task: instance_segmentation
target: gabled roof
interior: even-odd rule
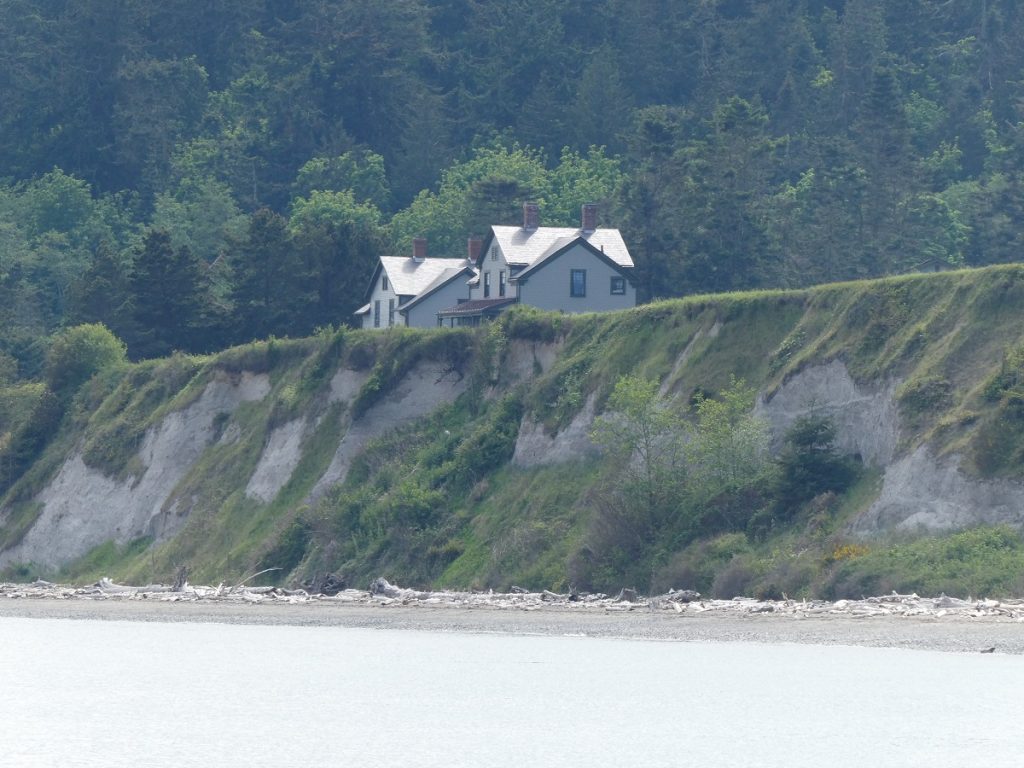
[[[599,249],[582,237],[574,238],[561,238],[555,242],[547,252],[543,254],[527,267],[510,278],[511,282],[525,282],[530,276],[572,249],[578,245],[591,253],[598,259],[602,261],[632,282],[630,275],[631,268],[617,263],[605,252]]]
[[[529,266],[544,256],[559,250],[571,241],[582,239],[606,255],[609,259],[620,267],[633,268],[633,261],[618,229],[598,229],[588,232],[576,228],[560,227],[540,227],[530,230],[515,226],[492,226],[491,231],[483,244],[477,263],[478,267],[488,253],[491,244],[496,241],[509,264],[517,266]]]
[[[396,294],[403,295],[416,296],[428,287],[447,269],[466,267],[470,265],[466,258],[434,258],[428,257],[418,261],[410,257],[398,256],[381,256],[380,262]]]
[[[435,292],[459,277],[468,274],[473,275],[474,271],[468,262],[464,262],[462,267],[450,267],[442,271],[430,284],[425,287],[411,300],[403,304],[399,309],[399,313],[405,313],[406,310],[414,306]]]

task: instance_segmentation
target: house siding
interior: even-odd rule
[[[468,274],[458,276],[448,283],[406,310],[405,315],[405,321],[408,326],[420,328],[432,328],[438,326],[437,313],[441,310],[454,306],[461,300],[466,300],[469,296],[469,288],[466,283],[469,278]]]
[[[494,242],[493,247],[497,249],[497,259],[491,260],[490,249],[482,254],[479,272],[479,283],[471,292],[469,299],[500,298],[500,273],[505,272],[506,288],[505,298],[514,296],[514,285],[509,282],[510,270],[500,246]],[[489,296],[484,296],[484,286],[489,273],[490,291]]]
[[[540,309],[573,313],[627,309],[636,306],[636,288],[626,279],[624,293],[617,295],[611,294],[611,278],[622,274],[601,260],[581,245],[577,245],[528,276],[526,283],[518,285],[520,302]],[[574,297],[570,295],[570,276],[573,269],[586,270],[586,297]]]
[[[388,290],[384,290],[381,286],[381,276],[378,276],[372,293],[369,299],[370,307],[370,312],[363,316],[363,328],[371,329],[375,328],[374,321],[374,301],[381,301],[380,328],[389,328],[389,301],[393,299],[396,310],[394,320],[395,325],[403,324],[400,316],[397,311],[400,301],[398,295],[393,291],[390,278],[388,282]]]

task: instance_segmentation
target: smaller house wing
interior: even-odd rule
[[[382,256],[375,267],[364,294],[364,302],[370,301],[382,275],[386,275],[391,285],[391,289],[402,299],[415,297],[433,283],[441,274],[450,269],[462,269],[470,266],[470,262],[464,258],[435,258],[431,257],[420,259],[402,256]],[[364,307],[353,314],[360,315],[369,310]]]
[[[399,310],[402,313],[415,306],[442,288],[460,277],[467,275],[471,276],[475,274],[473,269],[469,265],[464,263],[462,267],[449,267],[442,271],[437,277],[410,300],[402,305]]]

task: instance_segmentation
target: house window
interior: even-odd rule
[[[388,288],[388,278],[385,274],[383,277],[382,275],[382,290],[387,292]]]
[[[586,270],[580,269],[572,269],[570,283],[570,297],[586,297]]]
[[[380,326],[381,304],[380,300],[374,300],[374,328],[379,328]]]
[[[506,272],[502,269],[499,273],[499,297],[504,297],[506,294]]]
[[[611,279],[610,293],[613,295],[625,295],[625,278],[620,276],[612,276]]]
[[[483,298],[489,298],[490,294],[490,272],[484,272],[483,293]]]
[[[393,327],[395,316],[395,299],[389,299],[389,308],[388,325]]]
[[[498,250],[497,245],[492,245],[490,249],[490,258],[493,262],[497,260],[497,256]]]

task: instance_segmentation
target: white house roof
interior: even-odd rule
[[[410,257],[400,256],[382,256],[379,261],[396,294],[414,296],[425,290],[448,269],[461,269],[472,265],[466,258],[425,258],[419,262]]]
[[[581,238],[603,253],[618,266],[629,268],[633,267],[633,262],[620,232],[616,229],[598,229],[588,232],[573,228],[549,227],[540,227],[530,230],[515,226],[492,226],[493,236],[509,264],[528,266],[536,261],[557,251],[576,238]]]

